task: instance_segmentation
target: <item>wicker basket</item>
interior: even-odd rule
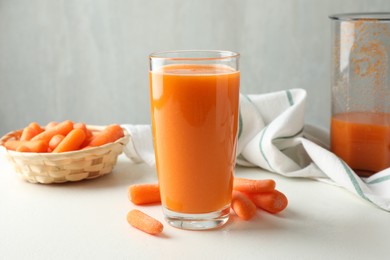
[[[60,153],[32,153],[9,151],[2,145],[6,140],[19,139],[23,130],[18,130],[3,136],[0,140],[0,150],[13,165],[16,172],[20,174],[27,181],[33,183],[41,183],[45,184],[58,183],[62,183],[70,181],[78,181],[88,179],[96,178],[111,172],[115,165],[118,157],[122,152],[124,147],[128,142],[130,137],[126,130],[124,130],[125,136],[112,143],[101,146],[83,150]],[[95,131],[100,131],[106,127],[102,126],[95,126],[87,125],[88,129]]]

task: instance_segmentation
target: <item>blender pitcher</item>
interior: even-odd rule
[[[390,48],[390,13],[355,13],[348,14],[331,15],[332,31],[332,59],[331,82],[331,116],[331,150],[352,168],[359,175],[365,177],[390,167],[390,86],[390,66],[389,62]]]

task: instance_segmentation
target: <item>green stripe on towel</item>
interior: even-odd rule
[[[261,137],[260,138],[259,147],[261,154],[266,162],[267,162],[268,166],[269,166],[270,170],[275,171],[271,165],[270,164],[268,160],[262,147],[263,139],[266,131],[268,127],[267,125],[262,131]]]
[[[271,171],[275,171],[271,165],[270,166],[269,160],[268,160],[262,147],[263,141],[264,136],[266,131],[268,127],[267,125],[262,131],[262,134],[260,138],[259,146],[260,152],[262,156],[267,163]],[[288,101],[290,106],[292,106],[294,105],[294,101],[290,90],[286,90],[286,93]],[[296,134],[296,135],[301,133],[303,130],[303,128]],[[251,103],[251,101],[247,96],[247,98]],[[288,137],[280,137],[283,138],[290,138]],[[290,136],[293,137],[295,136]]]
[[[289,102],[290,106],[293,106],[294,105],[294,101],[290,90],[286,90],[287,97]]]
[[[339,160],[344,168],[350,179],[358,195],[360,196],[368,201],[373,202],[368,198],[366,197],[353,174],[349,167],[346,165],[344,161],[342,161],[339,157]]]
[[[386,176],[383,176],[373,180],[369,182],[366,183],[368,184],[373,184],[380,183],[384,181],[390,180],[390,175]]]
[[[305,128],[301,128],[298,132],[292,135],[288,136],[278,137],[273,140],[282,140],[294,138],[302,134],[304,129]]]

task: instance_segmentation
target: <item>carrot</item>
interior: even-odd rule
[[[87,128],[85,123],[81,123],[81,122],[79,123],[75,123],[73,127],[75,129],[79,128],[83,130],[84,131],[86,135],[86,139],[88,139],[92,137],[92,131]]]
[[[134,204],[139,205],[155,203],[157,203],[161,202],[160,192],[159,189],[159,185],[157,184],[136,184],[129,186],[128,192],[128,196],[129,198]]]
[[[45,127],[45,129],[49,129],[54,127],[54,126],[58,125],[58,123],[54,121],[52,121],[48,123]]]
[[[24,141],[28,141],[32,139],[33,137],[42,132],[43,132],[43,130],[38,123],[34,122],[32,122],[26,127],[24,129],[21,135],[20,140]]]
[[[163,224],[157,220],[150,216],[136,209],[130,211],[127,215],[127,220],[129,224],[138,229],[149,234],[155,235],[161,233],[163,230]]]
[[[81,129],[74,129],[68,133],[65,137],[57,146],[53,151],[53,153],[58,153],[62,152],[73,151],[79,149],[82,143],[84,142],[85,138],[85,134],[83,130]]]
[[[28,141],[29,140],[34,136],[36,135],[35,130],[36,129],[31,128],[27,126],[27,127],[24,128],[20,137],[20,140],[24,141]]]
[[[105,129],[93,136],[91,140],[87,146],[91,146],[95,147],[96,146],[100,146],[109,143],[114,142],[118,139],[124,136],[124,132],[122,128],[118,125],[117,124],[113,124],[106,127]]]
[[[11,150],[23,152],[47,152],[48,147],[47,143],[41,140],[31,141],[33,140],[28,141],[14,140],[10,140],[6,142],[5,141],[4,146],[9,150]]]
[[[18,152],[31,152],[31,150],[25,145],[22,144],[18,146],[16,150]]]
[[[269,192],[274,190],[276,185],[275,181],[271,179],[254,180],[250,179],[242,178],[234,178],[233,187],[233,189],[239,191],[247,193],[254,193]]]
[[[244,220],[249,220],[255,216],[256,212],[256,206],[244,193],[237,191],[233,191],[232,196],[231,207],[238,217]]]
[[[90,142],[93,135],[92,131],[89,129],[87,127],[85,123],[78,123],[74,124],[74,129],[79,128],[83,130],[85,132],[86,136],[86,137],[83,143],[80,147],[80,149],[87,147]]]
[[[57,134],[59,135],[55,135],[50,139],[49,144],[49,149],[52,151],[56,148],[61,141],[66,137],[63,135]]]
[[[51,128],[47,129],[41,133],[32,138],[31,140],[42,140],[48,143],[53,136],[59,134],[66,136],[73,128],[73,122],[69,120],[65,120],[67,121],[64,121]]]
[[[288,203],[288,200],[286,196],[281,192],[277,190],[276,190],[269,192],[265,193],[253,194],[250,195],[250,198],[252,201],[257,207],[269,212],[275,214],[283,210],[287,207]]]
[[[12,150],[16,151],[17,147],[22,144],[22,140],[21,142],[20,140],[9,140],[4,143],[3,144],[4,147],[8,150]],[[27,141],[23,141],[24,142],[25,142]]]

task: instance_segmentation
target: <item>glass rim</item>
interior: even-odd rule
[[[329,15],[329,18],[333,20],[346,21],[390,21],[390,12],[360,12],[358,13],[347,13],[335,14]]]
[[[239,58],[240,54],[236,52],[231,51],[219,50],[177,50],[175,51],[166,51],[154,52],[149,55],[150,60],[151,59],[176,60],[221,60],[235,58]],[[180,57],[171,54],[192,54],[190,53],[195,53],[202,54],[203,52],[203,55],[199,56],[184,55]],[[215,55],[220,53],[220,56]]]

